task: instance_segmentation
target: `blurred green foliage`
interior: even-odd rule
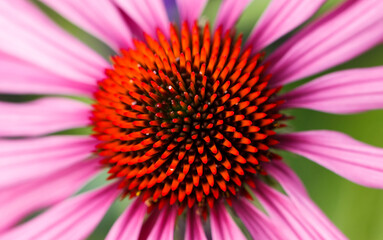
[[[282,153],[285,159],[301,178],[308,190],[312,198],[333,222],[351,239],[383,239],[383,191],[362,187],[348,181],[306,159],[287,153]],[[300,131],[314,129],[326,129],[337,130],[348,134],[357,139],[373,145],[383,147],[383,110],[373,111],[360,114],[348,115],[334,115],[299,109],[300,110],[289,110],[289,114],[296,118],[288,123],[290,131]],[[53,11],[45,7],[37,1],[33,0],[37,4],[62,27],[89,45],[106,58],[114,52],[99,40],[80,29]],[[247,8],[237,25],[237,32],[247,36],[267,5],[268,0],[255,0]],[[343,69],[383,65],[383,46],[379,46],[349,62],[326,71],[331,72]],[[99,226],[89,239],[94,240],[104,238],[113,223],[129,203],[129,199],[115,202]],[[208,3],[203,15],[213,26],[214,18],[221,1],[215,0]],[[22,96],[0,95],[0,100],[7,101],[20,101],[31,100],[40,96]],[[82,190],[84,191],[95,187],[104,184],[107,174],[104,172]],[[315,18],[341,1],[338,0],[329,0],[320,10],[313,18]],[[60,134],[89,134],[91,130],[87,128],[61,132]],[[288,90],[311,79],[315,76],[287,86]],[[86,99],[79,99],[83,101],[90,101]]]

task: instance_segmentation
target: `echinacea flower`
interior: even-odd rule
[[[285,150],[305,157],[358,184],[375,188],[383,188],[383,150],[360,142],[344,134],[327,130],[286,133],[281,131],[289,117],[282,111],[289,108],[304,108],[336,114],[355,113],[383,107],[383,67],[346,70],[323,75],[287,93],[279,93],[283,86],[323,71],[351,59],[382,42],[383,38],[383,2],[379,0],[349,0],[299,29],[272,53],[265,55],[263,49],[304,23],[320,8],[325,0],[310,0],[272,1],[246,41],[235,33],[235,24],[250,1],[224,0],[220,7],[213,27],[199,20],[207,0],[164,2],[160,0],[81,0],[41,0],[47,5],[86,31],[108,44],[116,53],[109,62],[56,25],[34,4],[26,0],[0,1],[0,89],[1,93],[52,95],[24,103],[1,102],[0,149],[0,239],[85,239],[95,228],[113,202],[119,197],[132,197],[133,201],[110,229],[107,239],[174,239],[175,224],[185,227],[179,233],[183,239],[245,239],[245,235],[231,215],[235,215],[253,239],[342,239],[346,238],[311,201],[302,183],[275,150]],[[109,178],[105,186],[92,191],[71,196],[103,169],[108,168]],[[53,132],[90,125],[93,129],[91,136],[67,135],[49,135]],[[94,100],[92,105],[60,95],[83,96]],[[25,222],[20,223],[27,215],[48,207],[45,212]]]

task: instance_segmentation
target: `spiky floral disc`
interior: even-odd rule
[[[95,95],[97,102],[94,106],[93,118],[95,135],[102,143],[98,145],[99,154],[104,157],[103,164],[110,167],[110,178],[122,178],[120,187],[127,193],[133,196],[140,194],[144,200],[154,205],[175,204],[192,207],[196,202],[200,206],[213,206],[215,199],[225,198],[229,201],[235,195],[245,193],[243,186],[244,182],[250,184],[255,175],[262,172],[260,161],[268,161],[270,156],[269,147],[277,142],[272,138],[276,121],[283,116],[274,110],[281,103],[271,100],[278,89],[267,89],[269,76],[263,76],[264,66],[260,64],[261,54],[251,56],[251,49],[241,52],[242,37],[233,42],[230,31],[223,35],[219,28],[211,39],[209,25],[205,26],[201,34],[196,22],[191,29],[184,23],[179,37],[175,26],[170,27],[170,44],[164,34],[158,30],[157,35],[158,41],[146,34],[146,42],[135,41],[135,49],[121,50],[121,55],[113,58],[115,68],[105,71],[108,77],[99,83],[99,89]]]

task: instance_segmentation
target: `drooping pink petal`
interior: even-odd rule
[[[302,215],[296,206],[291,202],[289,198],[281,193],[261,182],[257,182],[257,187],[254,191],[257,198],[263,206],[272,220],[277,226],[281,226],[284,235],[288,236],[288,239],[321,239],[319,234],[310,227],[310,215]]]
[[[83,161],[72,165],[62,170],[54,172],[50,175],[45,175],[32,180],[28,180],[12,185],[4,187],[0,187],[0,211],[4,217],[0,222],[0,233],[1,233],[10,228],[23,218],[37,210],[39,210],[53,205],[67,198],[78,190],[100,170],[100,166],[97,159],[92,159],[88,161]]]
[[[177,214],[176,208],[171,206],[172,207],[167,207],[161,210],[159,215],[157,219],[157,223],[153,226],[147,239],[150,240],[162,240],[173,239],[174,231],[175,221]]]
[[[92,152],[98,142],[89,136],[50,136],[48,137],[30,139],[0,140],[1,149],[0,150],[0,187],[4,187],[21,183],[27,181],[51,175],[58,171],[60,171],[76,164],[91,156]]]
[[[201,217],[197,214],[195,209],[189,209],[187,214],[186,225],[184,240],[207,240],[201,221]]]
[[[31,220],[24,224],[0,235],[0,238],[4,240],[25,239],[85,239],[94,229],[103,217],[108,209],[120,192],[117,187],[117,184],[113,183],[93,191],[82,194],[64,201],[55,206],[36,218]]]
[[[173,239],[175,222],[177,215],[177,209],[173,206],[166,206],[160,210],[157,210],[151,213],[151,214],[142,227],[142,230],[138,239],[143,240],[164,240]]]
[[[154,209],[147,218],[141,228],[140,236],[137,238],[140,240],[146,240],[151,232],[151,231],[156,223],[157,225],[157,220],[159,216],[160,211],[158,209]],[[164,210],[163,208],[162,210]]]
[[[246,238],[243,234],[242,232],[234,221],[229,214],[224,205],[222,202],[217,202],[210,212],[210,221],[212,237],[213,240],[235,240],[233,239],[240,240],[245,240]]]
[[[251,235],[254,239],[265,240],[279,240],[285,238],[292,239],[293,236],[289,236],[284,233],[284,226],[277,225],[269,218],[252,204],[248,201],[242,198],[238,198],[237,200],[233,202],[233,207],[236,213],[242,221]]]
[[[140,198],[136,198],[114,224],[107,236],[105,240],[111,240],[138,239],[147,209],[146,205],[142,201]]]
[[[357,69],[342,71],[326,75],[301,86],[281,97],[287,101],[283,106],[283,108],[305,108],[320,111],[339,114],[355,113],[368,110],[383,108],[383,67],[374,67],[376,68]]]
[[[215,23],[215,28],[222,26],[224,32],[232,28],[240,17],[242,13],[245,9],[247,5],[252,1],[250,0],[243,0],[239,1],[235,0],[224,0],[222,3],[217,15]]]
[[[157,28],[158,28],[169,36],[169,21],[166,10],[164,4],[162,0],[155,1],[147,0],[135,1],[137,0],[113,0],[143,31],[151,36],[156,36],[156,32]]]
[[[383,10],[383,1],[377,0],[366,1],[362,0],[347,1],[339,7],[310,24],[304,29],[290,39],[274,52],[269,58],[270,66],[267,71],[273,75],[271,85],[281,85],[295,81],[322,71],[349,60],[368,50],[383,41],[383,16],[381,13]]]
[[[0,63],[0,93],[25,94],[49,94],[53,95],[57,94],[68,95],[81,95],[89,97],[92,97],[92,93],[96,90],[96,84],[89,84],[78,82],[50,73],[49,71],[38,68],[31,63],[26,62],[13,57],[1,54]]]
[[[181,20],[181,22],[187,21],[191,24],[200,17],[207,3],[207,0],[198,0],[194,1],[184,0],[176,0]]]
[[[62,0],[58,1],[54,0],[43,0],[43,2],[80,27],[102,40],[115,50],[117,51],[121,48],[125,48],[132,47],[132,35],[121,14],[111,0],[100,0],[96,1],[90,0],[83,0],[79,1],[75,0]]]
[[[109,66],[108,62],[93,51],[87,46],[65,32],[56,25],[39,10],[28,1],[22,0],[16,0],[12,1],[0,1],[0,58],[6,56],[10,56],[28,63],[37,68],[59,77],[88,84],[95,85],[98,80],[104,77],[104,69]],[[0,81],[5,81],[8,79],[3,79]]]
[[[316,204],[312,202],[302,183],[298,177],[287,165],[280,161],[273,161],[272,163],[265,166],[267,172],[277,180],[281,185],[292,201],[295,205],[298,210],[305,216],[310,216],[310,225],[318,229],[320,234],[323,239],[347,239],[332,223],[316,205]]]
[[[310,131],[280,135],[280,143],[277,147],[303,156],[325,167],[343,177],[349,180],[364,186],[376,188],[383,188],[383,149],[365,144],[355,140],[348,136],[339,132],[323,130],[318,130],[314,131]]]
[[[292,0],[272,0],[260,19],[257,23],[248,39],[247,44],[253,47],[253,51],[257,52],[268,45],[272,43],[281,37],[294,29],[311,17],[320,7],[326,0],[314,0],[310,1]]]
[[[0,102],[0,110],[2,113],[0,116],[0,136],[33,136],[45,134],[67,129],[86,126],[90,124],[89,117],[91,113],[91,109],[90,105],[72,99],[60,98],[55,98],[44,98],[29,102],[23,103],[18,103]]]

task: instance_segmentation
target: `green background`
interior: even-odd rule
[[[346,180],[306,159],[287,153],[282,154],[285,159],[301,178],[308,190],[311,197],[334,223],[351,239],[383,239],[383,191],[375,189],[370,189],[357,185]],[[314,129],[328,129],[341,131],[361,141],[377,146],[383,147],[383,111],[379,110],[351,115],[335,115],[306,110],[289,110],[289,114],[295,116],[294,120],[287,122],[289,131],[298,131]],[[268,0],[254,0],[246,10],[237,25],[238,32],[248,35],[256,21],[267,6]],[[106,57],[112,51],[99,41],[83,31],[75,27],[51,11],[43,7],[59,24]],[[383,65],[383,46],[379,46],[351,61],[326,72],[332,72],[336,70],[360,67]],[[109,211],[99,226],[89,239],[103,239],[113,223],[128,204],[128,200],[116,202]],[[210,1],[204,12],[204,18],[213,23],[220,1]],[[82,190],[83,191],[105,183],[105,172]],[[314,18],[341,1],[333,0],[327,2],[313,18]],[[9,100],[16,101],[29,99],[33,96],[22,97],[18,96],[0,96],[1,100]],[[313,78],[311,77],[286,88],[289,89]],[[69,132],[83,134],[88,129]]]

